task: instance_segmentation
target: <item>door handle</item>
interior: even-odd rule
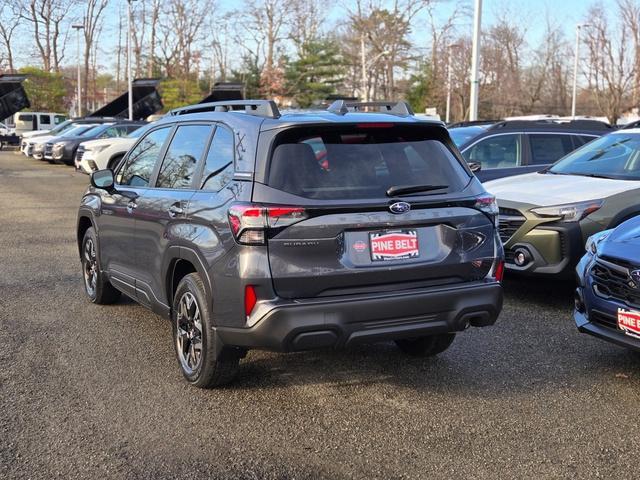
[[[169,215],[173,218],[179,215],[185,214],[184,213],[184,211],[180,204],[174,204],[169,207],[168,211]]]
[[[127,207],[127,212],[131,214],[137,208],[137,204],[136,202],[132,200],[133,201],[128,202]]]

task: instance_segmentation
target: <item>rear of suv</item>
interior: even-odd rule
[[[444,352],[459,331],[494,324],[502,305],[503,250],[496,228],[497,204],[471,173],[440,122],[417,120],[405,103],[335,103],[326,111],[281,113],[271,101],[231,101],[184,107],[158,122],[141,137],[115,169],[95,171],[80,207],[77,234],[87,296],[95,303],[113,303],[122,292],[172,321],[176,353],[184,376],[195,386],[210,387],[230,382],[249,348],[283,351],[346,347],[362,343],[393,340],[407,354],[426,356]]]

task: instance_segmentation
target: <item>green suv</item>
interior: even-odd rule
[[[500,235],[505,247],[506,267],[511,272],[540,275],[573,275],[573,269],[584,252],[584,245],[587,238],[598,231],[614,227],[627,219],[640,214],[640,129],[630,129],[615,132],[595,140],[569,154],[550,167],[539,172],[496,180],[485,184],[486,189],[497,197],[500,215]]]

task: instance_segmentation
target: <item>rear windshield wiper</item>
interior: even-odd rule
[[[432,191],[445,189],[449,187],[448,185],[406,185],[404,186],[400,185],[398,186],[392,186],[387,189],[386,193],[388,197],[405,195],[415,193]]]

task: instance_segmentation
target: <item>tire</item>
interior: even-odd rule
[[[111,169],[113,172],[115,168],[122,159],[125,156],[123,155],[118,155],[109,160],[109,161],[106,168]]]
[[[93,227],[89,227],[86,231],[82,242],[81,257],[84,289],[87,296],[92,303],[104,305],[115,303],[120,297],[121,293],[111,285],[99,267],[99,256],[97,239]]]
[[[174,345],[177,359],[185,379],[194,386],[201,388],[213,388],[230,383],[234,378],[239,368],[240,355],[234,349],[223,347],[216,337],[205,289],[201,278],[196,272],[185,276],[179,283],[173,300],[172,319]]]
[[[437,335],[427,336],[405,339],[396,340],[395,342],[399,349],[407,355],[419,357],[427,357],[434,356],[445,351],[452,343],[455,337],[456,333],[449,333]]]

